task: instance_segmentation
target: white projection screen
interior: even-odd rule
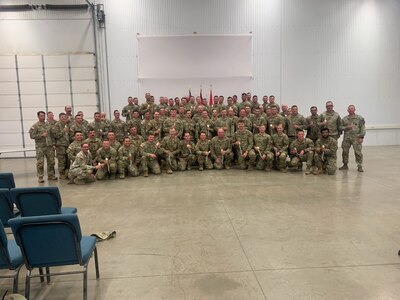
[[[139,89],[140,96],[148,91],[157,98],[161,96],[171,97],[188,95],[189,87],[193,95],[198,96],[202,85],[203,97],[209,97],[209,88],[212,84],[213,95],[219,95],[230,96],[235,94],[239,96],[243,91],[251,91],[253,86],[252,61],[252,38],[251,34],[243,35],[195,35],[155,36],[138,36],[138,67]]]

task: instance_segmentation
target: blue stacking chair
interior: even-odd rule
[[[95,237],[89,236],[82,236],[79,220],[76,214],[60,214],[58,215],[52,215],[15,218],[9,221],[17,243],[20,246],[24,262],[27,269],[25,291],[25,297],[29,300],[30,288],[30,279],[36,277],[47,277],[48,283],[51,276],[83,273],[83,299],[87,300],[87,266],[94,252],[96,276],[99,279],[99,272],[97,250]],[[49,267],[64,266],[67,265],[78,265],[84,268],[74,271],[51,273],[49,271]],[[37,275],[31,273],[36,268],[46,268],[46,275],[41,272]]]
[[[14,206],[12,201],[12,197],[10,191],[6,188],[0,188],[0,220],[4,227],[9,227],[8,222],[8,220],[15,217],[16,215],[14,212]]]
[[[13,175],[13,173],[0,173],[0,188],[5,188],[10,189],[15,188],[15,183]]]
[[[0,278],[13,278],[13,293],[18,293],[18,278],[20,269],[23,264],[23,259],[21,251],[17,244],[14,240],[8,240],[5,233],[2,223],[0,223],[0,269],[6,269],[14,271],[14,274],[10,275],[0,275]]]
[[[76,213],[77,209],[73,207],[62,207],[61,196],[58,187],[31,187],[29,188],[15,188],[11,189],[12,200],[16,205],[19,210],[22,217],[37,216],[42,215],[61,214],[65,214]]]

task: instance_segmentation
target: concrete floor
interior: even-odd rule
[[[117,238],[98,244],[101,280],[95,281],[93,261],[89,267],[89,299],[315,299],[400,299],[400,257],[396,254],[400,248],[400,159],[400,147],[388,147],[365,147],[365,173],[357,173],[353,154],[348,172],[338,171],[336,176],[307,176],[302,173],[287,173],[233,170],[176,172],[172,175],[131,178],[92,184],[86,186],[66,185],[65,181],[50,183],[60,187],[64,206],[77,206],[83,234],[116,229]],[[31,292],[32,299],[81,299],[82,287],[81,276],[55,277],[52,284],[41,286],[38,279],[33,280]],[[36,186],[34,159],[1,159],[0,171],[14,171],[17,187]],[[0,293],[12,288],[11,281],[2,279],[0,283]],[[24,268],[21,272],[20,292],[24,291]]]

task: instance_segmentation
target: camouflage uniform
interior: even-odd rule
[[[67,150],[68,159],[69,159],[71,164],[75,161],[76,157],[76,156],[81,150],[81,146],[83,142],[75,141],[69,145],[69,146]]]
[[[310,138],[314,143],[314,145],[320,136],[319,116],[320,115],[314,115],[316,116],[311,115],[306,118],[306,125],[307,133],[306,138]]]
[[[141,136],[146,140],[151,130],[151,126],[152,126],[150,118],[149,120],[144,119],[141,123]]]
[[[139,148],[141,144],[145,142],[144,138],[140,135],[138,134],[134,135],[136,136],[130,135],[129,136],[131,140],[132,145],[137,146],[135,147]]]
[[[67,151],[69,144],[69,131],[68,124],[64,124],[62,121],[58,121],[52,130],[53,135],[56,141],[56,154],[58,162],[58,169],[60,176],[60,178],[65,179],[66,177],[66,172],[68,172],[70,165],[69,160],[67,155]],[[66,128],[68,131],[65,131]]]
[[[252,124],[251,120],[247,117],[239,117],[234,121],[236,121],[235,126],[235,131],[239,130],[238,129],[238,123],[239,121],[243,121],[245,126],[245,129],[250,130],[248,131],[252,132]]]
[[[85,123],[80,124],[75,122],[74,121],[70,127],[69,134],[69,141],[72,142],[74,141],[75,132],[78,131],[82,132],[83,136],[83,140],[84,139],[88,138],[88,125],[83,124]],[[71,124],[70,122],[69,124]]]
[[[263,125],[265,125],[267,129],[267,120],[263,117],[255,117],[255,115],[252,119],[253,127],[253,134],[258,134],[259,132],[259,127]]]
[[[126,118],[126,121],[130,121],[128,120],[132,119],[132,115],[134,111],[138,111],[139,113],[139,105],[133,104],[131,105],[129,104],[122,108],[122,110],[121,115]]]
[[[211,141],[211,156],[214,161],[214,168],[220,170],[225,166],[226,169],[230,169],[232,165],[233,156],[231,142],[229,138],[224,136],[221,140],[218,136],[215,136]],[[222,158],[221,150],[222,150],[226,151],[223,157]]]
[[[341,118],[338,113],[334,111],[330,113],[326,111],[319,116],[319,120],[322,124],[326,119],[326,124],[320,126],[322,127],[320,128],[325,127],[329,129],[329,135],[337,140],[338,140],[342,132],[342,122]]]
[[[203,130],[206,134],[207,139],[211,139],[213,137],[214,127],[212,120],[208,119],[200,118],[196,125],[196,140],[199,140],[200,138],[200,134]]]
[[[239,166],[242,169],[246,169],[246,160],[248,160],[247,164],[250,171],[253,167],[256,159],[256,155],[253,149],[254,142],[252,133],[249,130],[245,129],[241,130],[237,130],[234,134],[232,138],[233,143],[234,143],[239,140],[240,144],[241,145],[235,145],[238,160]],[[248,150],[248,154],[246,158],[245,158],[241,155]]]
[[[196,122],[192,119],[188,119],[186,118],[183,122],[184,133],[185,132],[189,132],[191,139],[191,141],[196,141]]]
[[[141,168],[146,176],[148,173],[148,169],[150,169],[153,173],[157,175],[161,174],[161,170],[157,158],[151,158],[148,154],[153,154],[158,155],[160,152],[155,142],[151,143],[147,141],[143,142],[140,146],[141,164]]]
[[[267,130],[272,137],[276,132],[276,127],[280,124],[282,124],[285,131],[286,125],[286,118],[280,115],[281,114],[276,114],[275,116],[273,115],[267,118],[268,124],[269,124],[269,128]]]
[[[121,179],[125,178],[125,173],[127,172],[130,176],[135,177],[139,175],[139,172],[137,166],[140,162],[140,156],[139,149],[134,146],[135,145],[131,145],[128,148],[124,146],[120,147],[118,151],[118,170]]]
[[[271,136],[265,133],[262,134],[260,133],[254,135],[254,146],[257,157],[256,158],[256,168],[260,170],[270,171],[272,169],[272,165],[274,157],[272,150],[273,149],[272,138]],[[266,156],[264,160],[263,161],[262,156],[264,155]],[[258,152],[256,148],[256,147],[259,147]]]
[[[323,169],[327,171],[328,175],[334,175],[336,171],[337,150],[338,148],[337,144],[337,140],[331,137],[324,138],[321,136],[317,141],[315,147],[315,153],[314,157],[315,163],[319,171],[313,174],[320,174]],[[322,153],[318,152],[323,151],[323,156]]]
[[[361,138],[364,138],[366,132],[365,129],[365,121],[363,117],[359,115],[355,114],[353,116],[349,115],[343,118],[343,123],[344,137],[342,143],[342,150],[343,148],[342,156],[343,162],[346,166],[349,161],[349,150],[352,145],[354,150],[357,166],[362,169],[363,160],[362,147],[358,140]],[[349,129],[347,129],[348,124],[349,125],[353,126]]]
[[[97,122],[95,121],[94,121],[90,123],[88,127],[89,127],[89,131],[91,130],[95,130],[96,134],[96,138],[98,138],[102,140],[106,137],[109,130],[109,127],[108,127],[106,122],[102,121]]]
[[[290,159],[289,166],[291,167],[298,168],[300,171],[302,168],[302,163],[305,162],[307,167],[306,174],[310,174],[312,165],[313,164],[314,150],[314,144],[311,139],[305,138],[301,141],[297,139],[293,141],[290,145]],[[297,149],[297,153],[292,153],[293,149]],[[305,151],[303,155],[299,155],[301,151]]]
[[[199,140],[198,140],[195,148],[196,152],[196,156],[199,166],[199,170],[203,170],[204,165],[206,169],[212,169],[213,165],[211,159],[211,155],[205,155],[205,152],[210,152],[211,150],[211,141],[207,139],[205,141]]]
[[[118,153],[118,151],[121,147],[122,146],[120,142],[116,140],[112,141],[110,139],[110,147],[114,148]]]
[[[147,112],[149,112],[152,119],[153,116],[155,111],[157,111],[158,107],[156,104],[152,103],[146,103],[148,102],[141,104],[139,111],[142,116],[145,116],[143,115]]]
[[[218,128],[223,128],[224,130],[224,136],[228,138],[231,138],[234,132],[233,128],[233,124],[231,119],[227,117],[225,118],[220,117],[214,125],[215,125],[215,130],[217,133]]]
[[[150,122],[150,128],[148,129],[148,133],[151,134],[153,134],[155,136],[155,140],[161,142],[162,138],[162,128],[163,122],[161,119],[155,120],[157,119],[152,119]]]
[[[53,142],[51,136],[51,129],[50,124],[43,122],[38,121],[31,127],[29,132],[30,138],[35,140],[36,157],[37,161],[36,165],[37,167],[37,175],[39,179],[43,178],[44,174],[44,157],[47,161],[47,173],[49,178],[51,179],[55,178],[55,170],[54,168],[55,162],[53,146]],[[46,132],[48,133],[48,137],[43,137],[42,134]]]
[[[95,178],[92,174],[92,173],[95,168],[92,164],[93,159],[89,151],[87,155],[82,151],[81,151],[76,155],[76,159],[72,162],[70,167],[69,174],[70,183],[74,182],[77,183],[84,184],[87,182],[96,180],[95,179]]]
[[[114,148],[110,147],[107,151],[102,146],[97,152],[96,157],[96,161],[100,163],[105,163],[107,160],[108,164],[109,165],[106,164],[97,171],[96,176],[97,180],[102,180],[106,179],[107,175],[110,175],[110,179],[115,179],[115,177],[117,170],[117,158],[118,160],[117,152]]]
[[[163,139],[161,143],[161,151],[163,155],[162,155],[164,159],[166,162],[167,169],[167,173],[170,173],[177,170],[177,156],[180,151],[179,144],[180,144],[180,140],[178,137],[172,138],[168,136],[164,138]]]
[[[174,127],[176,131],[176,135],[179,139],[182,135],[183,131],[183,126],[180,120],[176,118],[175,119],[169,118],[168,118],[164,121],[163,126],[163,136],[165,137],[169,136],[169,130],[173,127]]]
[[[289,144],[289,140],[286,134],[282,133],[282,134],[275,133],[277,134],[272,135],[273,144],[274,148],[275,155],[274,155],[276,160],[277,166],[279,170],[284,171],[286,170],[286,159],[288,151]],[[279,155],[277,157],[277,155],[279,151]]]
[[[91,154],[93,158],[95,158],[97,153],[97,150],[101,148],[102,147],[102,143],[100,139],[96,138],[87,138],[81,143],[87,143],[89,146],[89,151]]]
[[[296,125],[299,127],[297,128],[304,130],[306,127],[306,121],[304,117],[302,115],[298,114],[296,115],[290,115],[286,117],[287,131],[286,131],[290,142],[293,142],[296,138],[296,134],[297,134],[295,126]]]
[[[196,160],[195,153],[195,147],[194,143],[190,141],[188,144],[185,140],[181,140],[179,146],[180,151],[178,155],[178,169],[181,171],[187,170],[191,170],[191,167]]]
[[[115,134],[116,140],[122,143],[123,140],[127,133],[127,125],[124,121],[115,119],[110,123],[111,132],[112,130]]]
[[[142,120],[140,118],[134,119],[136,118],[134,118],[130,119],[126,124],[127,124],[127,131],[129,132],[132,127],[137,127],[137,132],[140,133],[141,133],[141,124]]]

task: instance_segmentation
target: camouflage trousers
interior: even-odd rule
[[[166,167],[168,171],[169,170],[176,171],[178,168],[177,158],[173,155],[169,155],[165,154],[162,156],[166,163]]]
[[[228,153],[230,154],[225,154],[222,162],[222,157],[217,158],[214,162],[214,168],[218,170],[219,170],[223,169],[224,165],[225,167],[227,166],[228,168],[231,167],[233,158],[233,153]]]
[[[70,165],[69,160],[67,155],[67,151],[68,147],[66,146],[57,146],[56,149],[56,155],[58,163],[58,170],[60,174],[66,173],[64,172],[67,170],[68,170]]]
[[[357,138],[355,139],[349,139],[343,140],[342,145],[343,152],[342,153],[343,164],[348,164],[349,160],[349,151],[351,146],[353,146],[356,162],[358,166],[362,166],[363,162],[362,146],[363,145],[359,143]]]
[[[273,162],[274,158],[274,154],[272,152],[268,151],[264,160],[260,157],[259,153],[257,153],[256,162],[255,162],[257,170],[271,169],[272,167]]]
[[[285,169],[286,167],[286,163],[287,153],[285,152],[281,152],[277,157],[274,153],[274,162],[277,168],[280,169]]]
[[[198,155],[196,155],[197,161],[198,163],[200,168],[203,168],[203,166],[207,169],[213,169],[213,165],[211,159],[211,155],[206,156],[202,154]]]
[[[308,152],[303,155],[303,156],[298,155],[292,156],[288,165],[291,167],[298,167],[300,170],[302,167],[303,162],[306,162],[307,168],[311,168],[313,163],[314,153],[313,151],[308,151]]]
[[[87,182],[94,181],[94,177],[92,174],[92,170],[88,169],[75,168],[69,170],[68,176],[71,181],[75,179],[76,178],[83,181]]]
[[[256,159],[256,155],[254,150],[252,149],[249,150],[248,153],[247,157],[243,157],[241,151],[240,153],[240,149],[236,149],[236,155],[237,153],[239,167],[242,169],[246,169],[247,166],[248,165],[249,165],[253,166]],[[246,164],[247,161],[247,165]]]
[[[183,171],[187,169],[190,169],[192,165],[193,165],[196,160],[195,155],[193,154],[191,154],[185,157],[179,157],[178,160],[178,170]]]
[[[141,169],[145,172],[149,170],[154,174],[158,175],[161,174],[161,169],[159,164],[157,160],[157,158],[153,159],[146,156],[142,156],[141,159]]]
[[[36,165],[37,169],[37,176],[39,177],[43,177],[44,175],[44,161],[46,157],[47,165],[47,175],[50,176],[54,176],[55,174],[55,168],[54,170],[55,162],[54,151],[52,147],[51,146],[47,147],[48,146],[44,147],[36,147],[36,157],[37,161]]]
[[[315,164],[319,169],[327,170],[325,171],[329,174],[327,175],[334,175],[336,171],[337,168],[336,163],[336,156],[330,156],[324,155],[324,159],[322,159],[322,154],[316,153],[315,154],[314,158]]]
[[[96,177],[96,179],[101,180],[102,180],[106,179],[108,175],[115,176],[115,175],[117,171],[117,164],[114,162],[109,162],[108,161],[109,169],[107,165],[105,165],[97,170]]]
[[[135,163],[130,164],[129,162],[119,161],[118,164],[118,171],[120,175],[125,175],[126,173],[131,176],[134,177],[138,176],[139,175],[139,171]]]

